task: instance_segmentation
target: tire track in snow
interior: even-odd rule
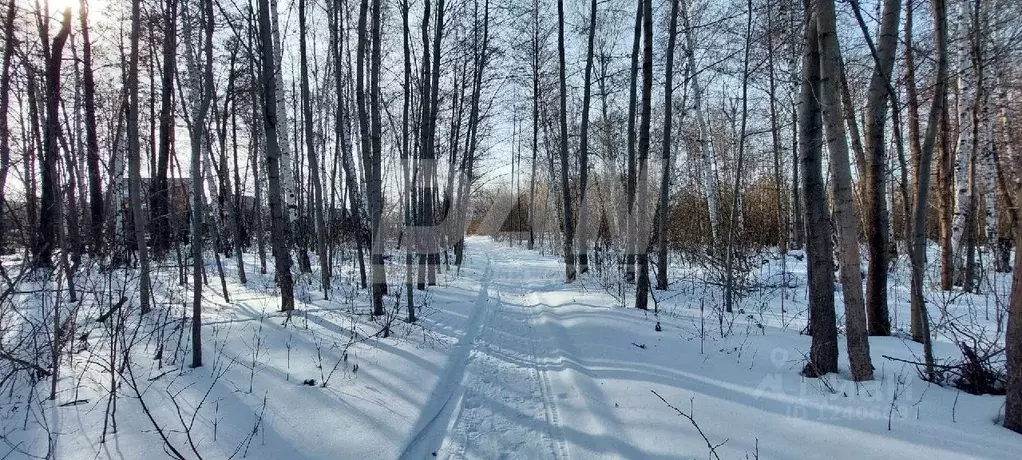
[[[492,276],[492,267],[490,258],[487,254],[486,268],[480,282],[480,289],[464,336],[458,342],[454,353],[449,357],[447,369],[443,373],[413,430],[413,434],[398,458],[404,460],[431,458],[437,451],[450,422],[458,414],[464,390],[461,384],[466,368],[472,359],[473,345],[483,330],[488,309],[486,305],[489,300],[489,287]]]

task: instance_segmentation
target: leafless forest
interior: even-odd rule
[[[256,293],[277,327],[308,328],[317,307],[344,310],[347,341],[329,347],[338,364],[320,356],[311,385],[326,387],[334,372],[357,373],[349,357],[363,343],[439,333],[422,315],[444,308],[444,288],[494,254],[475,253],[465,237],[488,236],[503,245],[561,259],[563,283],[607,294],[616,305],[654,316],[657,333],[668,304],[710,290],[691,304],[701,328],[720,329],[720,341],[753,316],[752,299],[767,288],[778,294],[780,323],[810,337],[796,370],[808,380],[839,373],[856,384],[883,379],[884,367],[907,365],[920,382],[972,394],[1004,396],[996,424],[1022,434],[1022,261],[1016,254],[1022,231],[1022,2],[1008,0],[257,0],[3,0],[0,77],[0,392],[4,395],[0,455],[63,459],[55,429],[41,429],[42,445],[25,440],[31,424],[50,428],[67,405],[88,405],[103,424],[92,439],[99,443],[127,429],[145,430],[155,452],[175,458],[202,458],[206,450],[192,437],[212,402],[166,392],[177,412],[160,413],[146,389],[176,375],[185,382],[196,368],[226,369],[227,340],[215,325]],[[911,356],[881,356],[870,345],[891,338],[922,345]],[[264,344],[256,344],[245,383],[252,394]],[[292,339],[287,335],[287,379],[291,380]],[[776,277],[756,275],[777,264]],[[803,300],[786,307],[791,290]],[[699,430],[713,457],[715,443]]]

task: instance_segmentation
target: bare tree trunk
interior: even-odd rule
[[[553,132],[551,117],[545,105],[542,111],[543,122],[544,142],[546,152],[549,183],[547,194],[547,204],[545,208],[546,215],[554,219],[553,225],[547,225],[547,229],[552,227],[553,233],[551,246],[555,247],[559,241],[557,237],[563,233],[559,231],[563,225],[562,221],[563,217],[560,211],[562,208],[561,201],[563,197],[558,189],[557,173],[554,160],[555,152],[554,144],[552,138]],[[556,210],[551,213],[550,209]]]
[[[225,132],[221,137],[220,133],[208,132],[204,129],[203,135],[205,154],[202,159],[205,170],[204,177],[211,194],[215,194],[209,202],[212,219],[208,222],[212,228],[213,246],[213,253],[214,261],[220,281],[222,294],[226,302],[230,302],[226,279],[221,257],[221,253],[227,254],[224,231],[222,229],[223,214],[221,204],[222,198],[225,194],[224,180],[225,176],[225,169],[222,169],[218,165],[213,158],[213,134],[218,134],[218,147],[222,153],[225,149]],[[210,104],[215,125],[223,121],[217,112],[217,106],[214,102]],[[215,89],[211,89],[211,98],[216,98]]]
[[[788,62],[790,91],[792,96],[791,111],[791,153],[792,167],[791,190],[791,212],[792,222],[791,249],[799,250],[803,249],[805,240],[805,228],[803,204],[804,198],[801,191],[799,143],[799,112],[795,96],[798,92],[802,79],[797,63],[800,58],[800,53],[795,32],[799,25],[799,19],[796,11],[798,0],[787,0],[783,3],[786,9],[788,24],[792,31],[789,45]]]
[[[63,49],[70,32],[71,10],[69,6],[63,10],[60,28],[51,41],[48,36],[48,28],[41,27],[46,66],[45,75],[45,114],[41,184],[42,189],[38,233],[33,252],[34,263],[38,267],[53,268],[52,254],[58,243],[58,228],[61,224],[61,205],[59,195],[60,183],[58,165],[58,141],[61,129],[59,117],[61,78],[61,65]]]
[[[42,191],[39,230],[39,236],[36,241],[34,261],[36,267],[50,269],[55,268],[52,259],[53,249],[60,249],[63,221],[61,217],[61,206],[58,161],[58,139],[61,135],[59,118],[60,94],[60,73],[63,48],[70,33],[71,9],[68,5],[61,13],[62,19],[57,33],[51,42],[48,35],[48,27],[40,25],[40,36],[44,51],[45,73],[45,112],[42,163]],[[51,381],[51,390],[48,400],[55,400],[57,390],[61,349],[60,341],[62,325],[59,305],[55,304],[52,308],[52,319],[51,366],[53,371]],[[49,21],[48,17],[39,21]],[[35,196],[29,196],[30,201]]]
[[[817,95],[821,94],[821,60],[815,7],[809,0],[805,0],[806,19],[804,35],[803,76],[798,120],[800,133],[799,144],[803,175],[803,190],[805,195],[807,264],[809,293],[809,331],[812,336],[809,360],[802,372],[807,376],[816,377],[837,371],[838,349],[833,286],[834,282],[832,230],[822,169],[822,145],[821,106]]]
[[[410,46],[409,7],[408,0],[402,0],[400,4],[402,19],[402,34],[404,75],[401,145],[401,162],[403,177],[403,220],[406,238],[409,238],[407,230],[413,224],[412,215],[412,182],[410,172],[409,116],[411,111],[411,51]],[[411,241],[405,241],[405,289],[407,316],[407,322],[412,323],[417,321],[414,303],[412,256],[414,250]]]
[[[1014,112],[1008,103],[1007,87],[1003,84],[1004,75],[998,75],[999,85],[997,100],[998,111],[997,122],[1001,128],[1001,135],[1005,148],[1001,151],[995,148],[993,154],[996,165],[998,185],[1002,191],[1001,197],[1005,204],[1008,219],[1012,228],[1017,228],[1020,223],[1018,206],[1022,201],[1012,197],[1022,192],[1022,177],[1018,177],[1022,170],[1017,167],[1022,159],[1017,154],[1018,150],[1012,146],[1012,136],[1013,132],[1010,120],[1013,118]],[[1004,245],[998,255],[997,270],[1003,272],[1011,271],[1010,247]],[[1003,236],[995,243],[999,246],[1007,242],[1008,238]],[[1007,173],[1014,172],[1012,180],[1008,179]],[[1008,165],[1017,165],[1013,171]],[[1016,259],[1019,254],[1016,243]],[[1022,239],[1016,236],[1016,242]]]
[[[841,79],[840,83],[842,111],[853,153],[855,160],[856,172],[861,182],[868,182],[869,170],[864,148],[861,142],[858,123],[856,116],[856,109],[852,100],[843,58],[839,70]],[[860,200],[860,205],[863,212],[860,218],[864,229],[868,232],[871,224],[864,211],[868,208],[868,194],[861,190],[856,198]]]
[[[873,224],[867,226],[868,238],[869,264],[867,278],[867,300],[866,305],[870,335],[885,336],[890,334],[890,323],[887,304],[888,269],[891,240],[889,229],[889,213],[885,196],[887,180],[885,136],[888,103],[891,99],[891,82],[898,41],[898,27],[900,15],[900,0],[885,0],[883,10],[878,47],[874,52],[875,63],[868,91],[867,112],[865,127],[866,152],[869,169],[866,179],[868,184],[867,202],[869,206],[869,220]],[[868,44],[873,52],[871,39]]]
[[[15,0],[8,0],[8,6],[4,20],[3,27],[4,47],[0,72],[0,113],[9,114],[10,91],[12,74],[11,63],[15,51],[14,26],[17,12]],[[6,184],[11,162],[10,157],[10,136],[9,121],[7,116],[0,116],[0,215],[6,214]],[[6,227],[4,222],[0,222],[0,252],[5,242]],[[100,221],[93,221],[94,225],[102,222]]]
[[[657,275],[656,290],[668,290],[668,255],[666,239],[667,223],[670,213],[668,209],[671,167],[672,116],[673,102],[673,70],[677,28],[677,21],[679,0],[672,0],[671,7],[665,74],[665,81],[664,134],[661,159],[662,167],[659,202],[658,237],[658,262],[659,268]]]
[[[28,115],[27,121],[29,128],[23,130],[27,137],[25,149],[25,165],[23,169],[24,181],[26,188],[25,226],[33,230],[37,228],[38,214],[38,203],[36,199],[38,187],[37,160],[41,159],[43,144],[40,124],[42,123],[39,112],[39,101],[42,97],[37,81],[36,72],[33,66],[24,61],[24,69],[26,74]],[[33,252],[38,245],[39,234],[35,231],[28,231],[25,239],[27,244]],[[114,150],[115,158],[114,162],[115,182],[118,182],[121,169],[117,163],[119,157],[115,140]],[[119,110],[119,114],[124,112]],[[118,117],[118,122],[122,118]],[[120,216],[119,212],[115,215]]]
[[[364,210],[360,187],[353,156],[352,134],[347,131],[350,126],[348,101],[345,97],[347,86],[346,82],[350,77],[350,66],[348,72],[341,72],[344,67],[344,41],[341,39],[335,59],[336,76],[335,89],[339,113],[335,128],[338,135],[341,152],[341,166],[344,174],[346,197],[350,205],[350,220],[357,253],[357,261],[362,289],[367,287],[367,278],[364,260],[364,248],[368,243],[368,233],[365,227]],[[364,102],[364,81],[362,77],[362,60],[360,56],[357,60],[356,93],[356,103],[360,119],[359,127],[361,135],[361,119]],[[339,15],[337,27],[344,29],[344,22],[342,0],[334,6]],[[360,24],[364,29],[364,14],[360,14]],[[358,42],[358,49],[362,50],[362,42]],[[350,45],[348,51],[348,61],[350,61]],[[367,138],[368,134],[359,136],[363,139]]]
[[[821,59],[821,91],[820,98],[827,135],[831,174],[831,183],[834,200],[834,220],[837,228],[840,277],[842,285],[845,311],[847,344],[853,379],[857,381],[871,380],[874,376],[870,357],[861,279],[860,256],[858,241],[858,223],[854,211],[855,205],[851,181],[851,170],[840,97],[841,59],[833,0],[816,0],[816,13],[819,31],[819,43]]]
[[[530,43],[532,89],[532,158],[530,178],[529,225],[529,234],[528,249],[533,250],[535,246],[535,215],[537,210],[535,205],[536,175],[538,164],[539,121],[539,91],[540,53],[541,49],[540,42],[539,5],[538,0],[533,2],[532,11],[532,39]]]
[[[79,10],[81,29],[81,36],[83,43],[82,63],[83,67],[82,82],[84,117],[84,127],[86,139],[86,151],[88,172],[89,194],[89,205],[91,220],[91,249],[98,254],[102,249],[103,219],[103,200],[98,138],[96,125],[95,86],[92,53],[92,45],[88,20],[89,6],[87,0],[81,0]],[[1,97],[6,97],[7,88],[0,88]],[[7,37],[8,46],[13,46],[13,37]],[[6,106],[0,112],[7,113]],[[6,119],[3,123],[6,130]]]
[[[974,152],[979,149],[974,147],[973,152],[967,167],[968,200],[971,204],[970,211],[966,217],[964,224],[964,234],[961,249],[964,253],[964,267],[961,271],[962,287],[963,292],[975,293],[978,282],[975,278],[976,270],[975,263],[978,220],[978,214],[975,210],[975,204],[978,198],[977,193],[977,156]],[[973,146],[979,147],[974,140]]]
[[[632,48],[627,130],[627,172],[625,188],[627,206],[626,221],[624,280],[630,283],[635,282],[635,259],[637,248],[635,243],[636,229],[636,166],[636,131],[635,120],[638,107],[637,98],[637,81],[639,69],[640,40],[642,27],[643,0],[638,0],[636,10]]]
[[[938,135],[940,140],[937,171],[938,181],[938,194],[940,225],[941,289],[945,291],[953,290],[954,281],[953,215],[954,211],[953,182],[953,157],[951,145],[955,140],[951,132],[950,109],[945,102],[940,118],[940,122],[943,127]]]
[[[152,193],[150,208],[151,208],[154,250],[160,258],[169,247],[170,241],[170,198],[167,177],[174,135],[174,87],[177,64],[177,16],[178,0],[166,0],[162,16],[164,32],[162,46],[163,71],[161,77],[161,96],[159,116],[159,133],[157,157],[157,166],[154,172],[154,189]]]
[[[321,272],[321,288],[325,299],[329,299],[331,273],[330,264],[326,248],[327,235],[323,209],[323,190],[320,177],[320,172],[318,155],[315,150],[315,138],[311,94],[309,87],[309,79],[307,51],[306,0],[298,0],[300,63],[301,94],[306,147],[309,165],[309,172],[313,192],[311,196],[314,222],[316,233],[316,250]]]
[[[747,18],[746,39],[743,62],[742,85],[742,103],[741,126],[738,135],[738,149],[734,179],[733,196],[725,250],[725,265],[724,306],[727,313],[733,313],[735,284],[733,267],[735,256],[735,237],[742,220],[741,182],[746,145],[748,113],[748,101],[749,69],[752,35],[752,22],[753,8],[752,1],[749,0],[747,6]]]
[[[976,84],[978,96],[976,122],[977,149],[975,159],[975,173],[977,177],[977,192],[983,199],[982,227],[977,226],[976,235],[977,242],[985,243],[991,264],[997,271],[996,263],[1000,250],[997,244],[998,234],[995,178],[997,174],[997,165],[994,159],[994,125],[991,107],[994,101],[990,93],[996,83],[990,80],[991,69],[1003,66],[1002,59],[993,59],[988,50],[991,42],[990,11],[989,3],[978,2],[974,18],[974,39],[973,52],[975,56],[977,80]],[[980,280],[985,274],[985,266],[981,268]]]
[[[380,84],[381,68],[381,0],[373,0],[371,22],[370,92],[369,104],[371,132],[371,152],[370,161],[363,165],[366,172],[372,235],[370,263],[371,267],[373,314],[380,317],[384,314],[383,297],[387,291],[386,276],[384,264],[384,241],[382,223],[382,211],[384,204],[382,186],[381,104]]]
[[[430,88],[429,105],[428,154],[424,154],[428,168],[423,170],[423,178],[429,186],[425,188],[424,204],[426,212],[426,222],[431,227],[436,225],[437,214],[436,212],[438,173],[435,148],[436,126],[436,120],[438,115],[440,76],[440,57],[444,23],[445,4],[444,0],[438,0],[437,15],[434,28],[433,47],[433,57]],[[436,285],[436,274],[439,263],[439,250],[440,236],[435,232],[431,232],[425,236],[428,240],[427,253],[427,283],[431,286]]]
[[[720,233],[719,227],[720,223],[718,212],[717,195],[717,183],[713,165],[713,155],[711,151],[711,136],[704,107],[702,89],[699,78],[700,72],[696,65],[694,28],[690,21],[689,3],[693,0],[683,0],[681,4],[681,15],[686,38],[686,44],[685,49],[687,62],[690,69],[693,102],[698,129],[698,135],[699,157],[702,164],[702,180],[703,194],[707,202],[711,233],[709,248],[714,245]]]
[[[1022,434],[1022,257],[1022,253],[1016,245],[1015,256],[1015,263],[1005,342],[1006,350],[1006,375],[1007,379],[1004,423],[1004,427]],[[1016,241],[1022,241],[1022,221],[1017,219],[1013,221]],[[1022,187],[1014,191],[1017,197],[1015,203],[1022,202]],[[1008,189],[1004,193],[1012,193]]]
[[[589,158],[588,154],[590,101],[595,35],[597,24],[597,0],[590,0],[590,21],[588,35],[588,41],[583,88],[582,115],[580,135],[579,164],[579,217],[577,234],[578,244],[578,269],[581,274],[588,272],[589,266],[588,241],[588,180]]]
[[[478,128],[480,117],[480,103],[485,71],[488,62],[489,52],[489,20],[490,16],[489,0],[485,0],[484,5],[481,47],[478,38],[478,27],[477,12],[473,12],[473,46],[474,50],[473,61],[475,69],[472,86],[471,106],[469,116],[467,138],[463,170],[459,180],[457,231],[460,239],[455,243],[455,265],[460,267],[463,260],[464,248],[464,232],[467,215],[468,202],[472,184],[475,180],[474,163],[478,146]],[[478,2],[473,2],[475,10],[478,6]]]
[[[367,63],[368,34],[366,30],[369,11],[369,0],[361,0],[359,10],[357,51],[356,62],[356,102],[358,113],[360,152],[362,159],[364,179],[363,180],[366,184],[366,192],[369,226],[365,240],[369,247],[370,255],[370,277],[374,273],[372,267],[374,262],[372,236],[375,231],[372,224],[373,194],[368,184],[371,173],[371,145],[368,109],[365,86],[365,71]]]
[[[773,154],[774,184],[776,190],[778,237],[777,242],[781,258],[782,277],[787,277],[787,260],[789,233],[789,223],[787,211],[785,207],[785,194],[783,190],[783,180],[780,132],[777,109],[777,83],[775,63],[775,53],[773,41],[774,31],[773,12],[768,10],[767,15],[767,61],[768,71],[770,128]]]
[[[916,178],[915,203],[913,209],[913,237],[911,256],[912,265],[911,296],[912,310],[918,310],[920,315],[927,377],[932,380],[936,377],[935,373],[929,322],[923,293],[925,269],[926,229],[930,175],[930,170],[938,129],[947,130],[947,124],[941,122],[947,91],[946,82],[948,73],[946,4],[944,0],[932,0],[931,5],[934,24],[934,37],[937,56],[937,69],[933,100],[929,116],[926,135],[923,142]]]
[[[254,207],[253,211],[257,246],[260,262],[260,274],[267,274],[264,235],[263,208],[263,177],[259,166],[261,162],[260,152],[261,140],[265,137],[262,127],[260,110],[263,109],[259,93],[252,95],[252,127],[250,137],[250,159],[252,167],[252,174],[254,185]],[[255,81],[259,81],[259,74],[254,67],[256,63],[255,57],[250,63],[250,77]],[[253,25],[250,40],[250,48],[257,51],[255,47],[256,37],[255,27]]]
[[[244,246],[243,235],[248,235],[244,223],[244,207],[242,190],[243,186],[240,175],[240,166],[238,160],[239,155],[238,148],[238,125],[237,114],[239,110],[237,106],[237,93],[233,93],[232,106],[234,110],[230,111],[234,184],[234,189],[228,191],[231,207],[231,231],[233,239],[236,263],[240,284],[247,284],[247,275],[244,262]],[[228,86],[234,86],[233,82],[237,77],[232,59],[230,76],[232,83]]]
[[[432,81],[430,74],[432,68],[430,64],[431,51],[428,33],[432,3],[428,0],[424,0],[421,26],[420,30],[423,50],[420,80],[420,118],[418,124],[417,138],[419,142],[418,153],[420,160],[416,169],[420,167],[432,168],[432,163],[425,158],[428,154],[430,118],[432,114],[431,107],[431,87]],[[423,194],[418,200],[412,199],[413,205],[416,209],[415,213],[419,227],[428,225],[427,191],[428,172],[424,171],[416,176],[420,183],[415,192]],[[416,247],[418,261],[417,284],[417,289],[425,291],[428,252],[423,249],[423,234],[417,233],[411,239]]]
[[[957,28],[958,104],[958,134],[957,163],[955,168],[956,206],[952,226],[952,245],[954,265],[954,284],[965,285],[967,277],[971,277],[971,273],[965,273],[965,249],[962,244],[969,226],[973,208],[971,186],[969,179],[969,171],[975,144],[975,118],[976,100],[974,84],[973,65],[970,52],[971,48],[970,24],[972,14],[969,0],[958,0],[955,24]]]
[[[638,275],[635,305],[637,309],[648,309],[648,301],[650,285],[648,265],[649,257],[649,239],[650,225],[647,202],[648,186],[648,160],[650,145],[653,51],[652,16],[652,0],[642,0],[643,21],[643,65],[642,69],[643,79],[641,98],[642,103],[641,107],[637,165],[638,171],[636,200],[636,226],[635,241],[637,245],[636,260]]]
[[[609,233],[603,243],[608,247],[622,247],[626,244],[624,240],[627,236],[625,232],[628,219],[627,210],[623,201],[624,188],[621,182],[618,161],[618,145],[614,137],[614,124],[611,118],[608,98],[609,94],[608,83],[611,74],[610,65],[611,55],[605,48],[606,42],[602,42],[599,57],[600,66],[597,80],[599,87],[601,103],[601,118],[603,147],[605,156],[603,160],[607,165],[609,174],[612,180],[608,181],[608,194],[607,205],[603,207],[605,213],[609,210],[611,214],[608,220]],[[624,263],[622,258],[617,264]]]
[[[574,224],[571,197],[569,183],[568,139],[567,118],[567,102],[566,73],[564,35],[564,9],[563,0],[558,0],[558,40],[560,103],[559,123],[560,129],[560,164],[561,168],[560,175],[564,219],[563,230],[564,237],[563,248],[565,264],[565,283],[571,283],[576,279],[575,255],[573,246],[574,234]]]
[[[804,248],[805,244],[805,215],[803,206],[804,200],[801,187],[799,146],[798,119],[798,111],[793,103],[793,107],[792,152],[791,204],[791,214],[793,223],[792,228],[792,234],[791,249],[799,250]]]
[[[234,253],[239,280],[243,284],[247,283],[244,265],[240,231],[238,195],[232,187],[227,155],[227,141],[229,124],[232,128],[234,157],[236,161],[237,153],[236,128],[236,105],[237,97],[236,82],[237,78],[236,65],[239,48],[235,47],[229,50],[227,82],[223,100],[223,107],[219,112],[217,103],[212,105],[215,129],[218,139],[219,164],[209,168],[215,171],[219,181],[218,198],[226,216],[222,213],[216,217],[224,216],[224,219],[216,219],[214,227],[220,244],[225,245],[223,249],[224,254]],[[219,252],[214,252],[225,300],[230,301]],[[221,231],[220,220],[224,220],[230,235],[230,246],[227,246],[226,235]],[[235,181],[240,182],[237,175],[237,162],[235,161]],[[214,185],[212,175],[208,175],[211,189]],[[212,148],[206,160],[212,162]]]
[[[279,12],[277,0],[269,0],[270,24],[272,35],[274,56],[273,54],[272,61],[276,70],[274,74],[275,81],[276,115],[278,122],[277,130],[279,139],[279,157],[281,172],[281,184],[283,188],[282,203],[286,210],[286,217],[290,228],[288,234],[289,256],[290,258],[290,247],[294,245],[294,233],[298,220],[298,201],[292,164],[292,145],[290,141],[289,125],[282,64],[283,42],[281,35],[279,23]]]
[[[463,229],[459,228],[459,207],[455,195],[455,183],[458,182],[459,189],[464,175],[458,173],[464,169],[464,155],[460,155],[463,161],[459,161],[459,146],[461,142],[461,134],[464,115],[466,82],[468,78],[467,69],[467,60],[461,60],[452,80],[452,106],[451,124],[449,130],[449,144],[447,180],[444,192],[443,215],[445,220],[443,228],[445,243],[444,251],[446,266],[450,267],[450,258],[447,251],[452,244],[457,245],[460,241]],[[409,76],[411,71],[409,67]]]
[[[201,49],[204,45],[195,38],[189,18],[185,18],[183,31],[186,48],[186,61],[189,72],[189,87],[192,109],[190,130],[189,134],[191,151],[190,161],[191,189],[190,219],[191,223],[190,236],[193,275],[192,282],[192,320],[191,324],[192,346],[192,367],[199,367],[203,366],[201,342],[201,324],[203,277],[203,241],[202,224],[204,212],[202,159],[203,139],[205,132],[205,121],[211,101],[204,59],[202,71],[198,67],[195,46],[197,41]],[[209,74],[212,75],[210,49]],[[203,19],[209,22],[212,29],[212,17]],[[205,17],[205,7],[202,12]]]
[[[421,106],[421,117],[419,125],[420,157],[421,203],[420,226],[431,227],[436,224],[434,208],[435,194],[434,180],[437,172],[436,164],[435,145],[436,120],[439,102],[440,49],[443,31],[444,9],[444,0],[438,1],[433,44],[431,53],[428,33],[429,23],[430,4],[427,0],[424,4],[424,13],[422,21],[422,42],[423,48]],[[435,285],[439,236],[430,232],[417,232],[415,239],[421,247],[418,248],[420,273],[419,280],[419,289],[424,289],[426,284]],[[431,54],[434,58],[431,64],[430,58]]]
[[[138,91],[139,81],[138,70],[140,29],[141,31],[140,0],[132,0],[132,18],[130,42],[130,55],[127,73],[125,90],[129,98],[127,121],[128,160],[129,176],[129,195],[135,243],[140,270],[139,292],[142,315],[150,311],[149,299],[150,295],[150,278],[147,248],[145,216],[142,209],[142,197],[140,167],[141,155],[139,134],[139,110]]]
[[[276,70],[274,44],[270,26],[270,13],[269,0],[258,0],[259,13],[260,51],[262,64],[261,69],[264,134],[266,138],[266,152],[269,200],[271,219],[271,241],[275,263],[277,283],[281,291],[281,310],[287,312],[294,310],[293,282],[291,275],[291,263],[289,251],[288,225],[286,220],[281,188],[281,178],[280,149],[278,140],[277,95],[275,74]]]
[[[915,72],[913,41],[913,20],[914,0],[905,0],[904,44],[905,68],[904,81],[908,114],[907,120],[908,132],[908,141],[911,159],[911,168],[912,176],[910,190],[913,194],[917,186],[916,179],[918,175],[922,147],[920,141],[919,108]],[[913,340],[919,342],[923,341],[921,312],[913,302],[910,312],[910,334]],[[910,213],[905,215],[906,239],[906,245],[911,253],[914,231],[911,227],[912,214]],[[911,203],[905,203],[909,207],[911,212]],[[938,184],[940,172],[938,167]]]

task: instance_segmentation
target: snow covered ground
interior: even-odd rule
[[[122,349],[130,345],[132,360],[117,388],[116,427],[101,443],[110,396],[110,331],[106,324],[84,319],[74,358],[65,362],[56,402],[45,401],[49,381],[36,384],[32,392],[4,394],[0,410],[3,440],[0,458],[29,458],[29,454],[60,459],[130,459],[174,457],[162,437],[184,458],[327,459],[528,459],[839,458],[1016,459],[1022,457],[1022,437],[995,424],[1004,397],[971,395],[920,381],[914,366],[883,357],[918,361],[920,345],[898,337],[870,338],[876,380],[858,385],[849,380],[842,339],[841,373],[808,380],[799,375],[811,339],[798,333],[805,323],[805,265],[790,256],[791,288],[751,289],[735,315],[719,315],[719,290],[680,269],[670,292],[658,292],[658,313],[623,308],[614,287],[605,287],[594,273],[571,285],[562,284],[563,266],[558,259],[477,236],[467,242],[466,263],[460,274],[441,275],[438,286],[415,299],[424,308],[417,326],[395,320],[390,338],[379,335],[381,318],[367,317],[365,293],[350,288],[351,279],[341,279],[328,302],[313,288],[299,289],[299,309],[289,321],[277,309],[272,275],[254,275],[242,286],[228,263],[229,303],[221,296],[215,266],[210,265],[203,315],[204,367],[189,368],[189,336],[181,305],[188,298],[170,269],[157,276],[157,299],[164,314],[128,321]],[[979,329],[995,322],[980,314],[997,296],[956,296],[930,315],[970,320]],[[892,278],[892,316],[897,328],[907,324],[907,279]],[[934,350],[938,358],[961,356],[957,348],[940,336]],[[767,281],[777,276],[776,261],[767,261],[754,278]],[[101,301],[83,308],[79,315],[96,317]],[[397,265],[389,279],[403,280]],[[307,275],[300,283],[315,285],[315,278]]]

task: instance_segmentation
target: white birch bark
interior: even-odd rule
[[[1022,164],[1022,158],[1018,158],[1012,145],[1013,133],[1011,120],[1014,120],[1016,116],[1009,102],[1008,88],[999,81],[997,92],[998,124],[1001,129],[1002,144],[1004,148],[1000,153],[1000,160],[1002,164],[1011,165],[1017,165]],[[1022,175],[1014,174],[1010,171],[1005,171],[1006,175],[1006,186],[1010,189],[1004,191],[1007,193],[1014,191],[1022,190]]]
[[[983,105],[981,120],[981,152],[979,173],[980,191],[984,199],[985,213],[985,241],[992,255],[997,253],[997,241],[998,237],[997,228],[996,197],[996,181],[997,167],[994,157],[994,126],[992,110],[989,101]],[[996,257],[991,257],[983,263],[991,263],[995,261]]]
[[[956,206],[952,223],[952,243],[956,273],[964,268],[964,254],[961,247],[966,225],[972,211],[972,202],[968,177],[969,165],[972,157],[973,133],[974,82],[969,49],[970,33],[970,9],[968,0],[958,0],[957,4],[955,25],[957,37],[958,95],[957,117],[958,121],[958,155],[955,170],[956,196]]]
[[[218,193],[219,189],[216,182],[217,170],[212,163],[212,151],[208,137],[204,130],[202,149],[204,151],[203,160],[203,169],[212,173],[203,175],[207,186],[205,193],[210,194],[209,201],[210,210],[212,218],[212,224],[216,238],[221,235],[220,226],[222,214],[219,206]],[[216,249],[221,250],[218,246]]]
[[[1003,80],[1003,63],[995,58],[987,69],[992,69],[992,81],[988,78],[983,80],[988,82],[989,92],[985,92],[983,110],[981,119],[982,151],[980,175],[981,192],[984,198],[985,210],[985,230],[986,244],[991,255],[985,263],[995,268],[1000,260],[1000,248],[998,244],[997,218],[996,205],[997,194],[996,179],[998,171],[995,156],[995,135],[994,131],[996,112],[992,105],[999,100],[991,96],[991,92],[997,93],[999,98],[1002,93],[997,90]],[[981,46],[989,46],[993,48],[990,35],[989,9],[982,12],[983,32],[980,37]]]
[[[297,220],[298,214],[296,189],[294,175],[292,167],[292,148],[289,131],[290,126],[288,117],[286,96],[284,92],[282,57],[282,43],[279,25],[279,13],[277,0],[270,0],[271,20],[275,66],[275,90],[277,102],[276,107],[276,112],[279,140],[281,176],[281,184],[283,188],[283,197],[289,223],[293,223]]]
[[[113,200],[112,211],[115,217],[115,234],[122,242],[126,235],[125,230],[124,214],[125,210],[124,206],[128,198],[125,178],[126,170],[125,166],[126,142],[120,142],[114,149],[115,152],[113,164],[114,178],[113,191],[111,195]]]
[[[692,95],[696,113],[695,117],[697,121],[699,154],[701,164],[701,184],[703,188],[703,194],[707,201],[708,210],[711,227],[711,242],[716,241],[719,233],[719,219],[716,193],[717,187],[709,141],[710,134],[706,121],[702,100],[702,89],[699,82],[699,74],[695,59],[695,39],[688,9],[688,5],[691,0],[680,1],[680,10],[685,36],[686,44],[685,49],[687,61],[691,74]]]
[[[202,91],[202,73],[199,68],[198,57],[196,53],[196,43],[191,19],[186,11],[182,21],[185,50],[185,63],[188,74],[188,91],[190,120],[192,124],[189,128],[189,137],[196,136],[200,139],[191,139],[193,145],[196,140],[199,145],[205,146],[205,127],[195,126],[195,116],[200,110]],[[188,187],[189,199],[191,209],[198,209],[200,213],[204,211],[205,200],[203,196],[196,196],[192,187]],[[204,178],[204,170],[209,170],[208,162],[199,166],[198,171],[194,170],[189,172],[193,181],[197,178],[201,182]],[[211,182],[207,187],[211,190],[216,190]],[[192,238],[202,239],[202,235],[192,235]],[[192,166],[198,164],[193,161]]]

